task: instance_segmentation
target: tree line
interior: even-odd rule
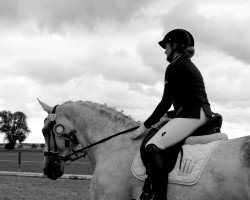
[[[30,132],[26,120],[27,120],[27,116],[22,112],[18,111],[14,113],[12,113],[9,111],[8,111],[2,110],[4,111],[0,111],[0,133],[4,133],[5,135],[5,140],[8,140],[8,143],[6,143],[5,148],[8,149],[14,149],[15,146],[17,142],[22,143],[27,137]]]

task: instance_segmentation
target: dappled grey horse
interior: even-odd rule
[[[51,179],[56,179],[62,176],[65,163],[68,160],[73,160],[74,154],[72,151],[80,144],[83,148],[93,144],[116,133],[139,125],[138,123],[121,113],[113,109],[106,106],[89,102],[67,102],[55,107],[51,107],[44,103],[39,101],[44,110],[50,115],[44,122],[43,132],[46,145],[45,150],[44,173]],[[168,184],[168,200],[224,200],[245,200],[250,199],[250,136],[234,139],[224,140],[217,146],[209,159],[199,180],[195,185],[189,186],[185,186],[177,184]],[[135,178],[131,172],[131,166],[133,158],[138,151],[142,140],[130,140],[131,134],[127,133],[113,138],[86,149],[85,152],[94,166],[94,171],[90,189],[90,196],[91,200],[127,200],[136,199],[142,190],[143,181]]]

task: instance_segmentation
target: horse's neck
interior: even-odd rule
[[[117,133],[125,130],[137,125],[137,122],[133,122],[129,123],[129,126],[124,123],[115,122],[108,119],[104,117],[99,116],[97,117],[93,115],[89,115],[84,117],[86,121],[86,117],[88,117],[86,129],[84,132],[86,141],[87,141],[87,145],[93,144],[101,140]],[[87,152],[87,154],[91,161],[94,166],[95,166],[97,162],[101,160],[105,160],[106,158],[118,153],[118,152],[122,152],[129,151],[128,153],[134,152],[138,147],[139,141],[132,141],[130,138],[132,132],[117,136],[109,140],[91,147]],[[80,145],[84,147],[86,146],[86,142]],[[95,119],[98,118],[98,120]]]
[[[101,165],[104,161],[105,162],[110,159],[117,158],[117,155],[122,155],[120,154],[126,155],[130,155],[128,154],[134,155],[137,149],[138,151],[139,149],[139,143],[137,140],[136,142],[132,141],[130,137],[132,133],[127,133],[124,135],[120,135],[113,138],[95,146],[88,151],[88,156],[90,159],[92,164],[95,166],[99,164]],[[128,157],[130,156],[125,156]]]

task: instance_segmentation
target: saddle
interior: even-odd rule
[[[216,113],[203,125],[197,129],[187,137],[178,143],[164,150],[166,153],[166,155],[170,155],[170,159],[173,160],[176,158],[175,160],[173,164],[172,162],[172,167],[173,167],[177,158],[176,159],[177,156],[180,151],[182,151],[182,147],[186,140],[188,140],[189,137],[195,137],[200,136],[209,135],[222,132],[221,131],[221,128],[223,119],[221,115],[217,113]],[[143,154],[146,143],[155,135],[158,130],[164,126],[167,122],[166,122],[164,123],[163,123],[156,128],[152,128],[144,139],[141,145],[140,152]],[[204,143],[204,142],[202,142],[200,143]],[[207,142],[205,141],[206,144]]]
[[[165,156],[164,156],[168,161],[168,165],[166,170],[167,170],[169,174],[174,168],[177,162],[178,156],[180,152],[181,155],[179,161],[181,167],[183,156],[183,149],[182,147],[186,141],[190,136],[193,138],[202,138],[196,136],[203,136],[204,139],[204,135],[209,135],[222,132],[221,131],[222,121],[223,121],[222,117],[220,114],[216,113],[203,125],[197,129],[187,137],[178,143],[165,150],[164,151]],[[143,152],[146,144],[155,134],[160,128],[166,124],[165,122],[158,127],[156,128],[152,128],[144,139],[142,143],[140,151],[141,152],[141,156],[143,163],[143,157],[146,156]],[[152,192],[150,188],[150,179],[146,178],[143,189],[144,192],[141,194],[152,194]],[[208,141],[204,143],[209,143],[209,141]],[[205,141],[201,142],[202,143]]]
[[[166,159],[169,158],[170,158],[170,162],[168,161],[170,165],[168,170],[169,172],[172,171],[176,163],[179,151],[180,153],[181,151],[181,156],[180,163],[182,163],[183,154],[183,150],[182,146],[186,143],[192,144],[192,142],[200,144],[209,143],[209,138],[213,140],[216,140],[216,137],[204,137],[206,136],[218,133],[222,132],[221,131],[222,123],[223,119],[221,115],[219,113],[215,113],[206,123],[197,129],[187,137],[178,143],[169,148],[165,150]],[[191,143],[189,142],[190,140],[191,142]]]
[[[168,170],[169,172],[173,169],[177,159],[178,153],[181,152],[181,161],[182,163],[183,151],[182,147],[184,144],[188,139],[188,138],[193,137],[209,135],[222,132],[221,131],[221,128],[223,119],[221,115],[219,113],[215,113],[206,123],[197,129],[187,137],[178,143],[165,150],[166,159],[169,158],[170,158],[170,165]],[[205,142],[205,143],[209,143],[209,141]]]
[[[222,123],[223,119],[221,115],[218,113],[214,114],[209,120],[209,121],[194,131],[191,135],[192,136],[211,135],[210,134],[221,132],[220,130],[221,130]]]

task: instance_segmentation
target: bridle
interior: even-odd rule
[[[57,105],[53,107],[52,112],[52,113],[47,116],[45,120],[49,120],[49,125],[47,134],[48,136],[48,151],[45,150],[43,153],[44,157],[54,158],[52,159],[57,160],[65,161],[67,165],[74,161],[86,156],[86,150],[87,150],[96,145],[104,142],[119,135],[127,133],[137,129],[139,126],[134,127],[121,132],[117,133],[85,147],[77,150],[72,149],[72,153],[68,154],[69,155],[63,156],[59,155],[58,148],[55,136],[58,135],[54,130],[55,130],[56,122],[55,120],[56,116],[55,112],[56,112]],[[63,137],[64,137],[65,141],[65,147],[69,147],[69,141],[70,141],[74,144],[78,145],[79,143],[75,135],[77,131],[78,130],[74,129],[73,130],[66,134],[62,134],[58,136]],[[50,139],[51,135],[53,140],[54,146],[54,151],[50,151],[51,146],[50,145]],[[82,155],[78,155],[78,153],[82,153]]]
[[[55,120],[56,116],[55,112],[58,105],[57,105],[52,109],[52,113],[47,116],[45,120],[48,120],[49,122],[48,129],[47,127],[48,143],[48,151],[45,150],[43,153],[44,157],[54,158],[56,160],[70,161],[70,162],[76,159],[71,156],[76,155],[78,159],[85,156],[86,155],[85,153],[78,158],[78,156],[73,149],[72,152],[74,152],[66,156],[63,156],[59,155],[58,148],[55,136],[58,135],[54,130],[55,130],[56,126],[56,122]],[[75,129],[66,134],[59,135],[60,137],[64,137],[65,141],[65,147],[69,147],[69,143],[70,141],[74,144],[79,144],[75,135],[77,132],[77,130]],[[50,138],[52,135],[52,140],[54,144],[54,151],[51,151]]]

